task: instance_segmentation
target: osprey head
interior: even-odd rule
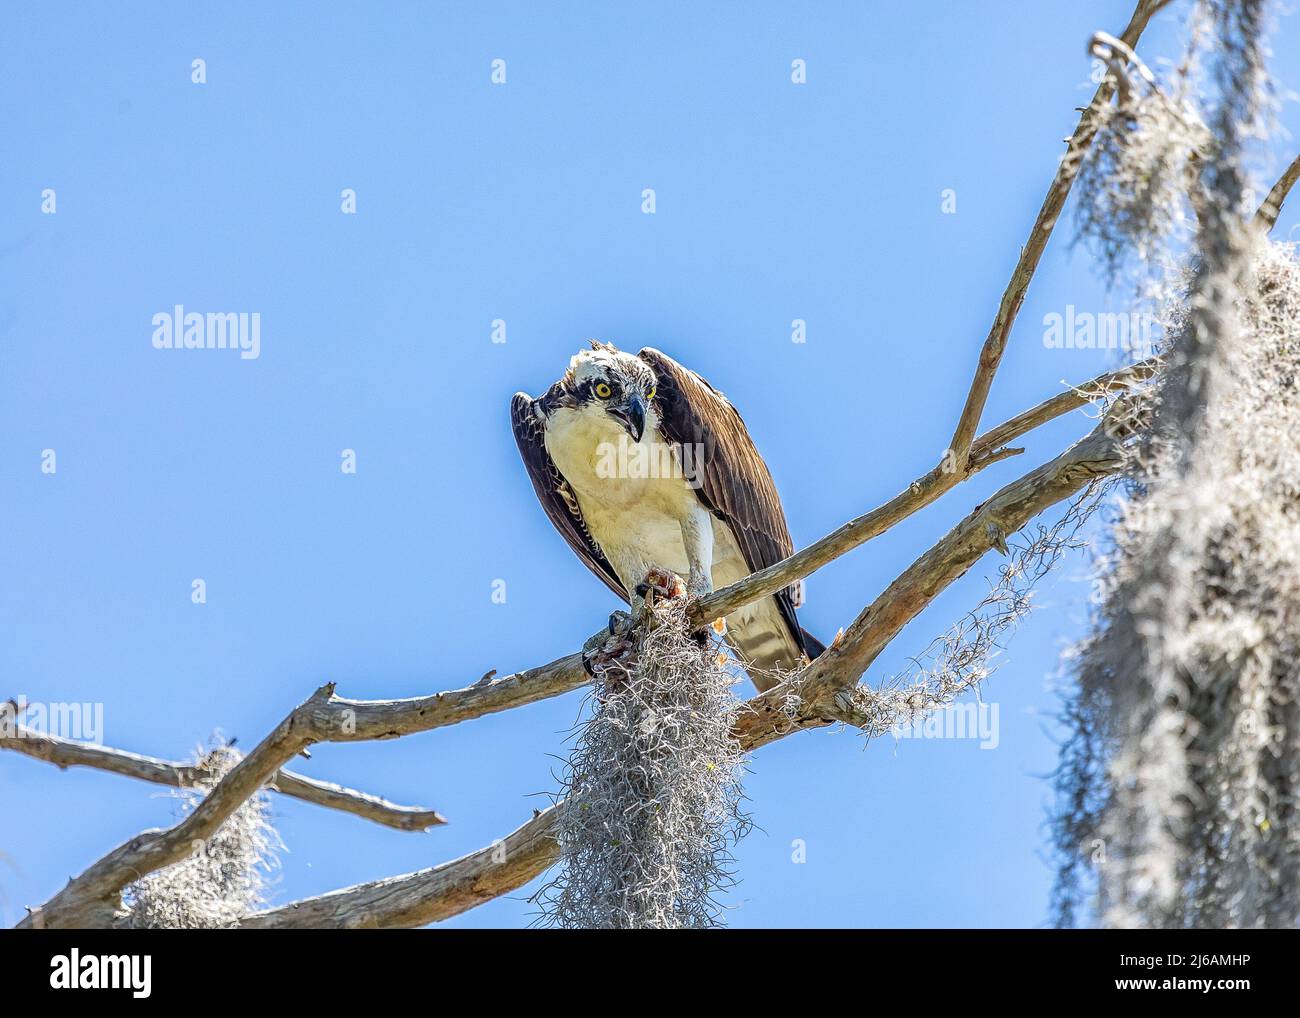
[[[634,442],[640,442],[645,429],[647,412],[655,393],[656,379],[653,370],[637,356],[617,350],[613,345],[592,340],[592,349],[582,351],[573,357],[563,380],[564,388],[579,409],[596,409],[607,414],[625,430]]]

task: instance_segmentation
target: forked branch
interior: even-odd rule
[[[692,610],[692,620],[701,625],[726,615],[763,596],[771,595],[881,534],[934,501],[986,466],[1022,450],[1008,448],[1008,444],[1046,423],[1073,410],[1132,387],[1152,377],[1160,365],[1154,358],[1117,371],[1105,373],[1047,400],[990,430],[974,442],[966,469],[955,469],[949,460],[917,479],[887,503],[853,520],[786,559],[702,598]]]
[[[1053,230],[1060,217],[1082,162],[1098,131],[1100,111],[1113,99],[1119,78],[1112,73],[1102,81],[1089,104],[1083,111],[1067,146],[1004,292],[991,328],[980,352],[968,395],[949,446],[951,454],[959,464],[965,464],[973,452],[972,444],[1014,323]],[[1131,52],[1152,17],[1168,0],[1140,0],[1119,41]]]
[[[62,769],[70,767],[87,767],[175,788],[199,788],[210,776],[201,766],[170,761],[107,747],[92,745],[39,732],[19,723],[11,734],[0,734],[0,747],[51,763]],[[436,810],[396,804],[374,795],[281,769],[270,780],[270,788],[289,797],[349,813],[398,830],[421,831],[447,822]]]

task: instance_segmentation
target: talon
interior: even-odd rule
[[[635,642],[630,637],[635,625],[635,618],[624,610],[610,613],[605,631],[594,634],[584,643],[581,655],[584,671],[593,678],[603,678],[607,684],[611,682],[611,669],[614,665],[626,669],[630,655],[635,655]]]

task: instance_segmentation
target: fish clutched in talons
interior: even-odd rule
[[[680,575],[665,569],[653,568],[647,573],[645,578],[636,588],[636,595],[652,606],[655,598],[672,599],[687,596],[687,584]]]
[[[639,622],[648,613],[653,612],[657,601],[684,599],[694,600],[689,583],[677,573],[656,567],[651,569],[635,590],[634,616]],[[710,639],[710,630],[720,638],[726,631],[725,619],[720,618],[693,633],[693,637],[700,646],[706,646]]]

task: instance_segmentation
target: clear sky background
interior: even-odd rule
[[[108,745],[178,759],[218,728],[248,748],[325,679],[361,699],[429,694],[573,652],[617,603],[566,548],[537,505],[508,428],[510,394],[543,391],[589,335],[632,349],[655,344],[699,371],[736,402],[774,473],[798,547],[882,502],[933,465],[945,447],[999,297],[1091,84],[1085,45],[1093,30],[1121,31],[1130,2],[1000,1],[995,3],[435,4],[11,5],[0,39],[0,695],[103,703]],[[755,754],[746,787],[758,830],[741,845],[732,926],[1032,926],[1045,921],[1050,872],[1043,863],[1057,660],[1086,617],[1087,563],[1065,562],[984,691],[1000,710],[1000,742],[878,740],[825,731],[792,737]],[[444,812],[451,824],[424,834],[401,833],[282,797],[273,800],[285,853],[276,903],[434,864],[491,843],[540,807],[582,699],[576,694],[396,742],[320,747],[297,770]],[[173,822],[176,806],[159,787],[0,753],[0,919],[10,924],[104,852],[144,828]],[[803,624],[826,640],[976,502],[1086,432],[1081,413],[1034,434],[1024,457],[996,465],[931,508],[811,577]],[[1125,293],[1107,294],[1063,222],[1031,289],[984,419],[988,427],[1114,362],[1103,352],[1044,349],[1044,314],[1127,309]],[[261,312],[261,358],[153,349],[151,317],[179,302],[192,310]],[[997,563],[991,555],[909,626],[867,677],[885,681],[980,598]],[[448,926],[525,925],[529,889],[456,918]],[[1275,35],[1275,69],[1285,87],[1300,82],[1300,27],[1291,16]],[[1150,58],[1178,53],[1180,12],[1162,13],[1140,48]],[[492,59],[507,60],[507,85],[489,83]],[[792,59],[807,60],[807,85],[790,83]],[[342,449],[357,450],[356,476],[340,472]],[[57,190],[57,214],[41,214],[42,189]],[[342,189],[356,189],[357,214],[340,213]],[[192,59],[207,60],[207,84],[191,83]],[[207,604],[191,604],[192,579],[207,581]],[[45,448],[57,450],[57,475],[40,472]],[[957,214],[941,213],[942,189],[956,190]],[[1300,116],[1288,101],[1280,118],[1295,136]],[[507,321],[507,343],[491,343],[492,319]],[[656,215],[640,212],[645,187],[657,191]],[[790,342],[794,318],[807,321],[807,343]]]

